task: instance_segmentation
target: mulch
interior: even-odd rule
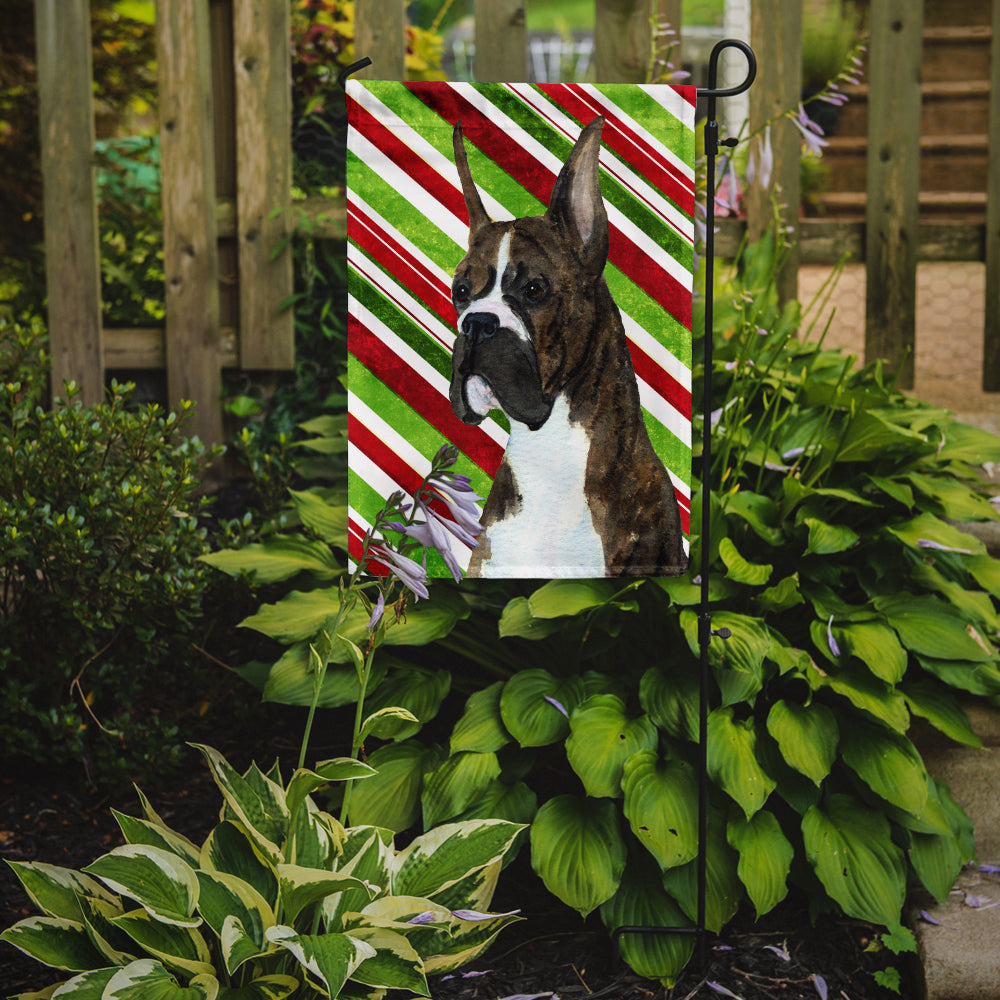
[[[748,1000],[767,1000],[827,997],[837,1000],[887,1000],[894,995],[875,984],[873,974],[891,964],[903,974],[901,996],[918,995],[910,969],[898,958],[870,947],[876,939],[871,928],[859,922],[825,917],[812,926],[802,899],[789,900],[759,922],[741,912],[721,936],[705,940],[703,970],[691,965],[672,989],[636,976],[618,959],[595,914],[585,921],[547,894],[523,854],[503,873],[493,908],[502,911],[520,909],[525,919],[502,932],[495,944],[469,968],[448,977],[431,977],[434,1000],[497,1000],[508,997],[557,997],[563,1000],[687,1000],[733,996]],[[78,869],[123,841],[110,807],[135,815],[140,812],[134,793],[125,790],[109,795],[86,787],[73,775],[7,775],[0,779],[0,859],[35,860]],[[146,792],[165,822],[197,841],[206,835],[218,816],[219,796],[206,768],[192,750],[192,765]],[[0,944],[0,984],[4,995],[41,988],[62,978],[6,944]],[[0,928],[32,914],[32,907],[9,867],[0,865]],[[237,764],[244,757],[239,744],[221,745]],[[276,742],[291,747],[291,729]]]

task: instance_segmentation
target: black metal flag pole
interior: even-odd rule
[[[719,139],[719,125],[716,119],[718,98],[736,96],[748,90],[756,76],[756,58],[749,45],[741,40],[725,39],[715,45],[709,58],[708,87],[697,89],[698,98],[707,98],[707,119],[704,133],[707,176],[705,258],[704,367],[702,477],[702,512],[699,625],[700,672],[699,719],[699,774],[697,888],[697,917],[695,927],[621,926],[612,934],[616,941],[624,934],[693,934],[697,936],[698,963],[702,971],[706,968],[707,823],[708,810],[707,727],[710,678],[709,649],[712,637],[728,638],[729,629],[712,630],[709,606],[710,540],[711,510],[709,500],[709,485],[711,473],[711,425],[714,269],[715,190],[716,158],[722,146],[736,146],[737,138]],[[727,48],[736,48],[744,53],[748,64],[747,77],[737,87],[717,88],[718,63],[721,53]]]

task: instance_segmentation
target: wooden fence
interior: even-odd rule
[[[157,0],[157,17],[166,286],[165,329],[109,330],[101,326],[87,0],[36,0],[51,348],[54,386],[73,378],[87,402],[101,398],[107,369],[166,369],[169,401],[187,398],[198,402],[196,433],[206,441],[222,441],[221,369],[276,371],[293,366],[293,316],[281,306],[292,290],[291,255],[285,245],[294,217],[307,217],[314,236],[344,239],[344,201],[310,201],[290,213],[291,191],[289,0]],[[866,355],[897,363],[910,352],[903,383],[912,384],[917,262],[922,260],[985,261],[987,274],[984,343],[984,389],[1000,391],[1000,48],[1000,0],[993,0],[988,190],[986,224],[919,221],[918,184],[922,0],[871,0],[867,212],[865,221],[802,220],[786,210],[785,223],[797,233],[796,247],[781,278],[783,295],[795,295],[798,264],[836,261],[846,252],[867,265]],[[750,96],[750,129],[799,102],[802,0],[752,0],[751,36],[760,69]],[[650,15],[681,25],[681,0],[595,0],[595,73],[600,82],[643,82],[647,71]],[[525,0],[475,0],[477,80],[522,79],[526,71]],[[732,252],[745,228],[759,234],[772,216],[771,199],[778,191],[784,205],[798,206],[800,135],[789,122],[773,134],[776,167],[768,189],[748,192],[746,222],[726,219],[716,245],[721,256]],[[405,0],[356,0],[356,52],[374,60],[364,75],[401,79],[405,69]]]

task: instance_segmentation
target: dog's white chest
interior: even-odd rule
[[[545,424],[536,431],[529,430],[526,425],[513,421],[505,457],[512,470],[521,502],[517,511],[487,529],[490,557],[483,564],[482,575],[488,577],[525,577],[552,576],[601,577],[606,574],[603,546],[594,526],[584,487],[590,442],[583,428],[569,420],[569,406],[564,397],[558,397]]]

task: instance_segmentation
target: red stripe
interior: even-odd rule
[[[453,125],[461,120],[464,136],[539,200],[547,204],[555,178],[551,171],[530,154],[497,125],[478,110],[454,88],[411,82],[407,87],[425,103]],[[643,253],[614,226],[610,226],[610,245],[609,260],[688,329],[691,325],[692,307],[691,290],[680,283],[658,264]],[[466,219],[463,206],[462,220]]]
[[[348,239],[374,259],[431,310],[451,329],[455,329],[456,313],[450,297],[450,290],[416,258],[393,240],[387,232],[357,206],[348,202]]]
[[[588,124],[601,114],[606,119],[601,142],[615,152],[640,175],[688,214],[694,214],[695,204],[693,178],[687,177],[655,152],[649,144],[612,111],[600,104],[578,84],[542,84],[538,88],[583,126]]]
[[[665,400],[687,420],[691,420],[691,393],[667,371],[656,362],[641,348],[630,341],[629,346],[635,372],[654,391]]]
[[[454,444],[491,478],[495,475],[503,454],[503,448],[480,428],[465,424],[455,416],[447,398],[409,366],[373,333],[366,328],[356,316],[348,315],[348,345],[350,353],[389,388],[436,428],[446,439]]]

